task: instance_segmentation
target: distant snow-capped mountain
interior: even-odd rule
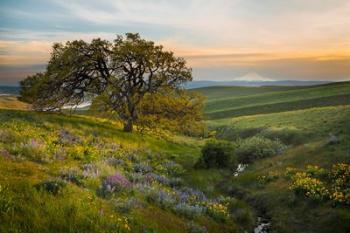
[[[233,79],[233,81],[238,81],[255,82],[265,82],[276,81],[272,79],[267,77],[262,76],[255,72],[250,72],[252,73],[247,73],[246,75],[236,78]]]

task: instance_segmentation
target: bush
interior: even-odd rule
[[[64,182],[63,180],[55,179],[57,180],[52,180],[44,181],[34,186],[38,190],[42,190],[54,195],[56,195],[66,186],[66,182]]]
[[[234,145],[231,143],[222,141],[210,140],[205,145],[202,149],[202,156],[200,162],[199,160],[199,165],[201,165],[205,167],[206,168],[233,168],[237,166],[237,163],[236,158],[234,155]]]
[[[154,188],[152,188],[147,191],[148,192],[146,195],[146,199],[149,203],[153,203],[160,207],[164,209],[170,208],[176,204],[176,201],[171,194],[167,192],[162,190],[158,190]]]
[[[272,140],[278,140],[285,144],[290,145],[296,145],[301,144],[305,141],[306,134],[300,130],[295,128],[269,128],[264,130],[259,134],[259,135]]]
[[[210,216],[217,221],[225,221],[229,218],[229,214],[227,204],[217,203],[207,203],[207,212],[209,216]]]
[[[307,165],[306,169],[306,173],[311,176],[318,178],[323,178],[327,176],[327,173],[325,169],[320,167],[316,165]]]
[[[83,185],[83,180],[84,178],[80,170],[76,168],[70,168],[66,170],[61,169],[61,177],[62,179],[80,186]]]
[[[243,129],[235,128],[231,126],[224,126],[217,128],[217,131],[216,138],[220,139],[231,140],[236,140],[242,138],[247,138],[255,136],[261,132],[264,128],[260,127],[256,128],[247,128]]]
[[[291,191],[293,189],[296,194],[302,194],[306,196],[315,200],[323,200],[328,198],[329,196],[329,192],[322,181],[316,178],[312,177],[308,174],[305,172],[298,172],[292,177],[293,181],[290,187]]]
[[[118,191],[131,187],[131,183],[121,174],[118,172],[117,171],[114,175],[106,177],[103,183],[103,184],[106,189],[107,190],[111,192]]]
[[[285,147],[281,142],[277,141],[273,141],[269,139],[259,136],[254,136],[256,137],[247,138],[249,139],[239,140],[236,144],[236,148],[235,152],[239,162],[240,163],[246,164],[254,162],[255,160],[264,158],[269,157],[280,154],[282,153]]]
[[[205,213],[205,208],[201,206],[197,205],[190,205],[186,203],[180,203],[173,207],[174,212],[179,215],[183,216],[190,219],[193,219],[202,215]]]
[[[330,173],[330,176],[332,180],[332,188],[333,194],[331,195],[331,199],[338,203],[344,203],[348,205],[350,205],[350,164],[340,163],[338,164],[333,165],[332,169]]]

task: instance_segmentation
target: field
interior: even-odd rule
[[[80,114],[36,113],[28,110],[28,106],[11,97],[0,97],[0,222],[0,232],[167,232],[190,233],[221,232],[253,232],[259,215],[269,223],[269,232],[283,233],[296,232],[350,232],[350,210],[348,204],[328,197],[317,199],[296,192],[292,185],[296,172],[323,171],[317,179],[324,181],[326,188],[331,191],[333,184],[328,182],[326,171],[334,171],[334,164],[350,164],[350,83],[345,82],[311,87],[215,87],[195,89],[207,97],[205,111],[208,128],[208,138],[194,138],[167,132],[142,134],[138,133],[124,133],[119,122]],[[196,166],[204,143],[214,137],[231,142],[240,143],[256,137],[283,143],[283,151],[277,155],[260,159],[250,163],[244,171],[235,177],[232,170],[216,168],[207,169]]]
[[[314,107],[318,107],[350,104],[350,82],[345,82],[343,83],[336,83],[324,85],[307,87],[224,87],[215,87],[195,89],[195,91],[201,92],[208,98],[205,108],[205,112],[208,119],[220,119],[224,118],[260,114],[271,113],[285,111],[289,111]]]
[[[282,155],[262,160],[251,165],[238,177],[232,177],[224,183],[226,192],[230,192],[236,197],[240,197],[260,209],[261,214],[272,220],[272,226],[273,232],[349,232],[350,212],[349,207],[333,207],[331,202],[323,203],[303,199],[293,194],[289,189],[288,180],[284,174],[288,168],[304,170],[311,165],[329,169],[336,163],[350,163],[350,95],[349,83],[337,83],[312,87],[301,87],[280,89],[280,87],[244,88],[237,87],[227,88],[207,88],[196,89],[208,97],[207,104],[205,109],[209,128],[214,130],[216,137],[232,141],[242,138],[248,138],[258,135],[271,136],[285,141],[289,146]],[[336,145],[329,145],[330,135],[336,135],[340,142]],[[262,178],[268,182],[261,182]]]

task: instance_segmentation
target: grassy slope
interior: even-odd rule
[[[309,133],[302,145],[291,147],[281,156],[261,160],[248,167],[238,178],[234,178],[229,171],[221,170],[196,170],[191,167],[198,157],[200,141],[194,139],[179,137],[166,140],[161,140],[149,136],[145,138],[137,134],[129,135],[109,126],[111,122],[76,116],[70,117],[53,114],[40,114],[17,111],[0,111],[1,121],[11,124],[17,121],[23,122],[37,131],[42,133],[63,128],[69,129],[83,135],[90,135],[98,131],[99,136],[116,141],[131,149],[136,148],[143,150],[147,149],[167,155],[184,165],[187,170],[184,177],[187,183],[200,188],[213,197],[227,192],[244,200],[237,208],[243,212],[248,210],[247,203],[263,210],[267,216],[271,218],[273,232],[349,232],[350,211],[348,207],[332,207],[331,203],[315,203],[295,196],[288,188],[288,182],[282,175],[287,167],[305,168],[308,164],[319,165],[326,168],[337,162],[343,162],[350,163],[350,107],[345,100],[344,105],[312,108],[312,103],[316,103],[316,99],[321,99],[320,103],[325,102],[324,95],[333,96],[337,94],[349,94],[347,83],[341,88],[335,84],[329,86],[306,88],[299,87],[294,90],[287,89],[284,95],[278,87],[255,88],[253,93],[251,88],[228,88],[232,94],[232,89],[237,90],[238,98],[252,98],[244,96],[253,94],[253,99],[259,96],[273,102],[272,96],[283,96],[287,101],[300,95],[311,99],[310,105],[304,104],[307,109],[286,111],[290,109],[274,110],[279,103],[270,103],[265,106],[272,105],[275,113],[267,114],[271,111],[256,111],[254,116],[245,116],[230,118],[226,114],[226,118],[208,122],[211,127],[228,126],[242,132],[255,128],[277,128],[290,127]],[[21,162],[5,160],[0,160],[0,182],[10,181],[14,184],[15,190],[20,191],[24,181],[33,184],[50,176],[56,175],[61,166],[68,166],[60,160],[49,166],[26,161]],[[159,232],[182,232],[185,223],[183,219],[159,208],[154,206],[142,208],[133,213],[133,217],[143,224],[150,225]],[[87,200],[89,192],[73,186],[68,189],[72,192],[56,200],[52,200],[45,196],[45,200],[52,206],[67,205],[66,201],[74,199],[82,201]],[[223,225],[219,226],[215,222],[204,219],[202,224],[207,226],[210,232],[224,232]],[[262,185],[258,180],[259,176],[268,174],[270,172],[278,174],[278,178],[266,184]],[[341,144],[334,146],[330,146],[326,144],[329,132],[335,134],[341,139]],[[208,95],[214,101],[227,95],[221,88]],[[95,202],[101,205],[109,205],[98,198]],[[340,103],[336,100],[328,105],[336,105]],[[49,216],[54,217],[54,213],[49,212]]]
[[[69,116],[60,114],[40,113],[34,113],[29,111],[7,110],[0,110],[0,133],[14,132],[14,139],[8,139],[5,135],[0,135],[0,186],[7,187],[8,191],[4,192],[0,189],[0,208],[5,209],[9,206],[15,206],[15,211],[0,216],[1,221],[8,223],[0,226],[0,232],[6,232],[12,223],[13,231],[38,232],[96,232],[110,232],[110,225],[114,220],[109,217],[118,218],[126,216],[129,220],[132,232],[143,232],[142,227],[152,228],[156,232],[180,233],[185,231],[186,226],[190,219],[185,218],[146,202],[143,196],[137,193],[132,195],[141,202],[141,206],[134,207],[132,211],[125,214],[115,210],[115,204],[122,201],[115,199],[105,199],[97,195],[99,179],[87,180],[83,187],[70,183],[59,196],[53,196],[44,192],[37,192],[33,187],[40,182],[60,176],[62,169],[82,167],[83,164],[92,162],[97,164],[102,163],[101,170],[111,175],[115,169],[104,164],[100,154],[106,153],[103,148],[96,152],[98,157],[75,159],[68,157],[64,159],[54,159],[48,162],[36,161],[36,157],[30,157],[38,151],[34,151],[29,154],[18,149],[23,143],[34,138],[48,145],[45,150],[48,157],[57,146],[55,142],[60,131],[64,129],[87,141],[83,143],[88,149],[95,144],[103,146],[117,143],[128,154],[151,154],[154,158],[154,163],[160,163],[166,159],[178,162],[186,169],[190,169],[198,158],[201,142],[196,139],[172,135],[159,137],[136,134],[123,133],[117,122],[82,116]],[[209,232],[237,232],[237,226],[232,222],[225,224],[216,221],[208,217],[200,217],[196,222],[205,226]],[[128,198],[123,192],[119,198],[123,199]],[[99,214],[102,208],[104,215]],[[11,155],[8,159],[8,151]]]
[[[284,176],[287,167],[293,167],[304,170],[307,165],[317,165],[328,169],[337,162],[350,163],[350,82],[311,87],[301,87],[291,90],[265,92],[257,88],[257,92],[242,94],[228,91],[221,96],[220,92],[225,92],[221,87],[203,92],[208,98],[206,109],[206,114],[210,128],[227,127],[243,135],[247,132],[252,135],[257,128],[291,128],[303,132],[307,135],[301,145],[289,147],[282,156],[257,161],[237,178],[215,171],[195,171],[190,175],[195,182],[200,182],[202,177],[212,176],[216,177],[209,186],[204,180],[202,186],[208,186],[215,190],[225,189],[234,195],[240,197],[261,210],[263,214],[271,218],[273,232],[349,232],[350,212],[349,207],[333,207],[331,203],[318,203],[296,196],[288,188],[290,183]],[[326,143],[330,133],[336,135],[342,142],[338,145],[331,146]],[[259,177],[270,174],[277,174],[277,178],[266,184],[259,183]]]
[[[208,101],[215,101],[221,99],[225,99],[231,96],[235,96],[236,97],[241,96],[245,96],[255,94],[261,94],[265,93],[283,91],[301,89],[306,87],[300,87],[278,86],[274,86],[252,87],[230,86],[214,86],[212,87],[205,87],[201,88],[191,89],[191,91],[199,92],[206,96]]]
[[[219,119],[229,117],[234,117],[246,115],[253,115],[261,113],[268,113],[286,111],[290,110],[305,109],[311,107],[315,107],[350,104],[350,82],[345,82],[309,87],[298,87],[293,89],[279,90],[280,87],[275,87],[271,90],[267,87],[250,88],[236,87],[231,91],[226,91],[227,88],[223,88],[219,87],[211,89],[202,90],[202,93],[207,96],[208,99],[205,108],[205,112],[208,119]],[[249,90],[243,94],[236,91],[236,89],[244,88],[241,90]],[[226,98],[217,98],[221,92],[226,94]]]
[[[247,170],[247,172],[237,179],[232,179],[232,185],[247,191],[248,195],[256,201],[264,203],[269,215],[274,219],[276,232],[344,232],[349,230],[350,213],[348,207],[342,207],[332,208],[330,203],[322,204],[318,204],[301,199],[297,200],[288,189],[288,182],[282,176],[287,166],[302,168],[309,164],[330,168],[332,164],[339,162],[350,163],[350,124],[349,120],[350,110],[350,106],[320,108],[275,114],[264,115],[253,117],[244,117],[235,119],[230,123],[239,128],[260,127],[293,127],[312,133],[303,145],[291,148],[282,156],[264,160],[256,163]],[[257,180],[258,175],[266,175],[270,172],[275,172],[279,174],[280,178],[263,187],[259,187]],[[340,138],[341,144],[333,146],[327,145],[328,133],[334,133]]]
[[[0,109],[29,109],[29,108],[28,104],[22,102],[18,100],[16,96],[8,95],[1,96],[0,94]]]

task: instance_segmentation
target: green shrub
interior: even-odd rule
[[[206,168],[231,168],[236,167],[237,163],[236,158],[234,154],[234,149],[235,149],[233,144],[228,142],[213,140],[211,140],[206,143],[202,149],[202,156],[200,160],[200,164]]]
[[[231,140],[236,140],[242,138],[247,138],[255,136],[265,129],[261,127],[254,128],[256,127],[251,128],[247,128],[243,129],[235,128],[231,126],[222,126],[218,128],[217,129],[216,138],[220,139]]]
[[[300,194],[305,195],[305,196],[315,200],[324,200],[328,198],[329,196],[329,192],[327,188],[326,187],[325,183],[320,180],[309,175],[308,173],[304,172],[298,172],[292,177],[293,181],[289,188],[295,192],[296,194]]]
[[[260,132],[259,135],[272,140],[278,140],[285,144],[290,145],[296,145],[301,144],[305,141],[306,135],[306,133],[301,131],[301,130],[294,128],[269,128]]]
[[[239,162],[245,164],[254,162],[255,160],[264,158],[269,157],[280,154],[282,153],[285,147],[282,143],[278,141],[274,141],[260,136],[255,136],[253,137],[237,141],[236,144],[237,149],[236,147],[235,153],[237,156]]]
[[[330,176],[332,180],[332,190],[333,192],[331,196],[331,199],[338,203],[344,203],[348,205],[350,205],[350,164],[340,163],[333,165],[330,174]]]
[[[311,176],[318,178],[325,178],[327,175],[327,171],[323,168],[320,167],[316,165],[307,165],[306,169],[306,173]]]
[[[51,194],[56,195],[66,186],[66,183],[63,181],[58,179],[56,180],[52,180],[44,181],[40,183],[35,186],[37,190],[43,190]]]

